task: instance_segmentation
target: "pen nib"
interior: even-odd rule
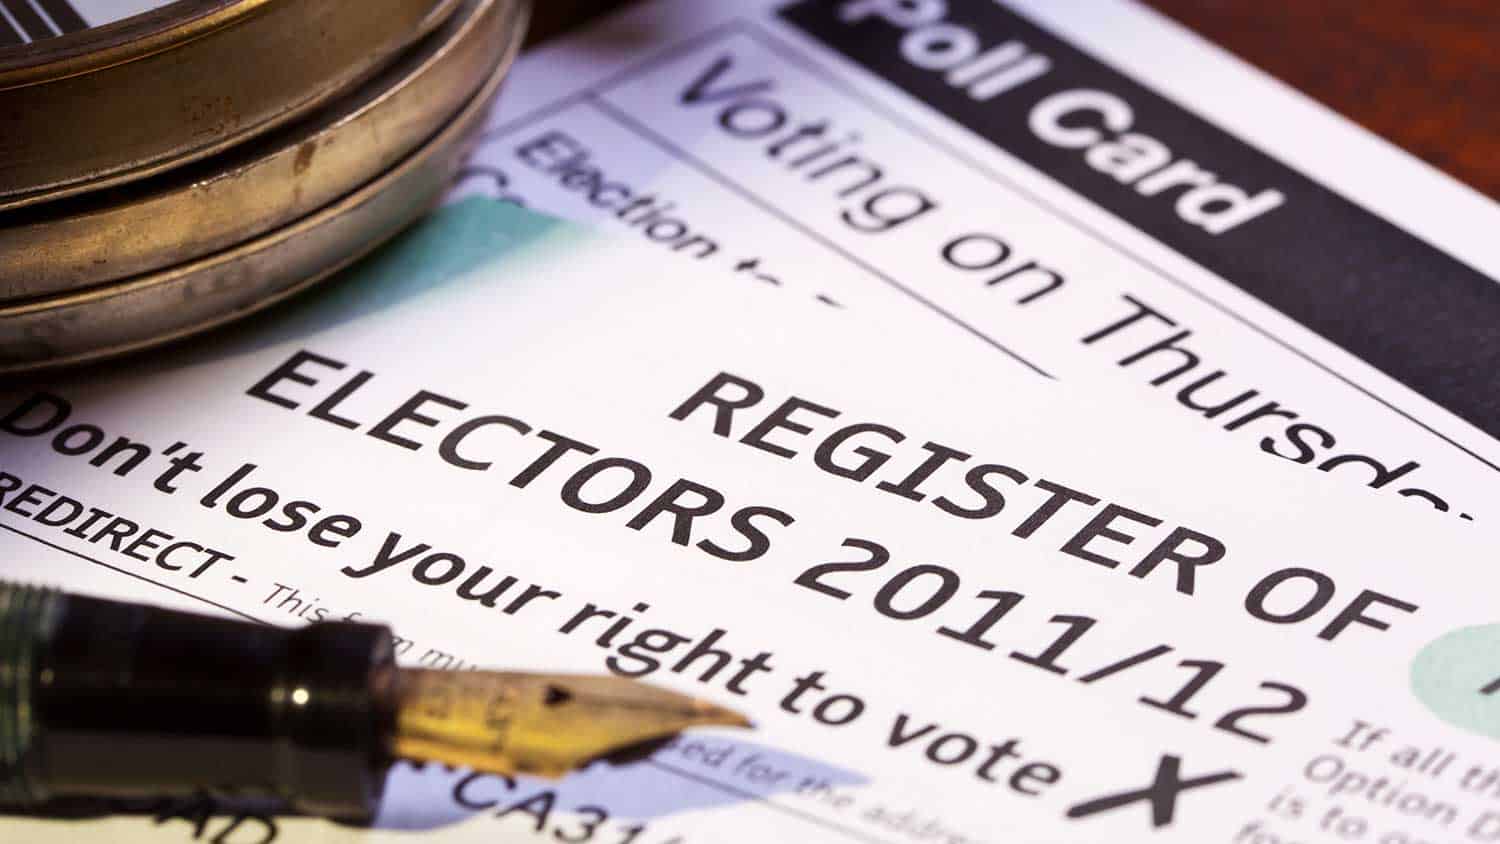
[[[503,775],[517,773],[558,777],[589,762],[672,736],[691,727],[712,726],[750,727],[752,722],[733,710],[635,680],[613,676],[565,675],[402,669],[398,681],[396,727],[392,747],[395,756],[412,760],[445,763]]]

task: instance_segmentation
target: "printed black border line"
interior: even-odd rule
[[[1491,469],[1500,472],[1500,465],[1482,456],[1272,332],[1073,215],[951,145],[848,84],[844,79],[753,20],[735,18],[739,31],[856,102],[965,165],[1032,202],[1042,210],[1071,225],[1131,262],[1167,281],[1360,393]],[[1038,174],[1059,188],[1077,196],[1037,167],[1017,161],[1020,165]],[[1197,264],[1170,247],[1150,238],[1186,262]],[[1203,273],[1235,287],[1231,281],[1200,267]],[[926,105],[916,98],[903,94],[905,98],[926,109]],[[873,74],[869,74],[883,85],[892,84]],[[960,130],[980,138],[970,130],[959,126]],[[1086,197],[1078,197],[1093,206]],[[1424,397],[1435,406],[1443,407]]]
[[[582,102],[594,91],[616,87],[719,38],[741,29],[742,23],[738,18],[708,28],[696,34],[668,45],[655,53],[608,76],[592,86],[586,86],[558,99],[534,108],[512,119],[481,131],[476,137],[476,142],[480,144],[496,139],[524,126],[556,114]]]
[[[48,39],[60,34],[38,10],[25,0],[0,0],[6,7],[11,16],[20,26],[24,35],[32,42]]]
[[[66,0],[35,0],[35,3],[49,19],[54,29],[61,35],[83,30],[89,27],[80,13]]]
[[[679,778],[698,783],[741,798],[755,801],[786,815],[835,831],[868,844],[888,844],[888,842],[860,831],[794,808],[782,805],[760,795],[676,767],[649,757],[644,761]],[[0,528],[65,554],[195,600],[261,625],[276,626],[269,622],[207,598],[161,582],[73,550],[7,524],[0,522]]]
[[[595,106],[597,110],[680,161],[691,166],[712,181],[848,261],[1038,375],[1051,379],[1056,377],[1039,365],[962,318],[855,255],[722,174],[603,100],[600,93],[620,85],[654,68],[726,35],[733,35],[742,27],[742,21],[734,20],[716,26],[676,43],[604,80],[592,87],[586,87],[484,131],[479,137],[480,143],[496,140],[519,129],[585,103]]]
[[[945,308],[872,265],[820,233],[801,223],[773,204],[740,185],[595,93],[589,93],[586,100],[607,116],[696,170],[709,179],[773,216],[895,289],[1039,375],[1051,379],[1055,376]]]
[[[755,793],[660,761],[653,757],[644,760],[653,767],[673,774],[681,778],[698,783],[731,795],[757,802],[788,816],[797,818],[824,828],[841,833],[853,839],[871,844],[889,844],[885,840],[848,826],[819,817],[811,813],[778,803]]]
[[[481,141],[494,140],[525,126],[573,107],[650,70],[728,34],[746,35],[872,112],[1020,196],[1033,202],[1038,208],[1067,223],[1120,256],[1177,287],[1358,392],[1488,468],[1500,472],[1500,465],[1487,459],[1326,364],[1127,247],[951,145],[851,86],[847,81],[754,22],[743,18],[735,18],[678,41],[598,82],[536,108],[481,133]],[[938,313],[981,340],[995,344],[983,331],[941,308]],[[1016,356],[1030,368],[1036,365]],[[801,224],[793,222],[794,227],[806,231]],[[909,289],[891,280],[902,291]],[[1050,181],[1044,172],[1031,168]]]
[[[201,602],[253,622],[272,627],[270,622],[204,597],[150,578],[125,568],[119,567],[55,543],[0,521],[0,528],[26,538],[63,553],[144,582],[149,583],[175,593]]]
[[[31,40],[19,22],[7,6],[4,0],[0,0],[0,46],[12,46],[30,43]]]

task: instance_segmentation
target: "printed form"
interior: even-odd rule
[[[399,765],[375,827],[359,829],[188,800],[119,805],[141,817],[0,819],[6,841],[300,842],[505,841],[695,844],[710,842],[1483,842],[1500,840],[1497,575],[1476,527],[1222,444],[1216,437],[1120,412],[1111,399],[1057,388],[1020,367],[951,365],[969,341],[937,328],[892,334],[849,311],[789,306],[779,290],[728,288],[647,245],[475,197],[451,206],[327,288],[232,331],[109,371],[0,390],[0,554],[7,577],[282,624],[349,618],[389,620],[407,665],[622,672],[743,709],[758,729],[691,732],[634,766],[596,765],[558,782]]]
[[[505,198],[643,240],[725,277],[862,314],[897,342],[920,322],[936,323],[971,341],[945,362],[984,381],[1003,364],[1080,387],[1117,385],[1122,406],[1155,405],[1213,433],[1230,450],[1270,455],[1458,520],[1497,520],[1492,492],[1500,475],[1500,331],[1500,208],[1142,7],[1115,1],[884,0],[710,3],[681,0],[643,5],[592,30],[523,57],[459,192]]]

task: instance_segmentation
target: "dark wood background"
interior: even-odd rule
[[[1148,4],[1248,61],[1493,198],[1500,199],[1500,0],[1148,0]],[[537,0],[533,42],[558,35],[631,0]]]

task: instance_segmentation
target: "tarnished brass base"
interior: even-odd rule
[[[458,111],[495,67],[509,62],[519,44],[524,5],[517,0],[463,0],[447,22],[374,79],[307,118],[217,156],[133,184],[0,215],[0,304],[68,292],[181,264],[239,244],[298,219],[347,194],[393,166],[439,130]]]
[[[186,0],[115,23],[0,52],[0,209],[33,204],[136,179],[218,152],[284,124],[353,89],[412,44],[441,25],[459,0]]]
[[[506,70],[502,62],[456,116],[440,132],[390,170],[349,195],[289,225],[232,248],[177,267],[78,292],[0,307],[0,373],[82,362],[180,338],[271,305],[346,266],[424,213],[443,193]]]

